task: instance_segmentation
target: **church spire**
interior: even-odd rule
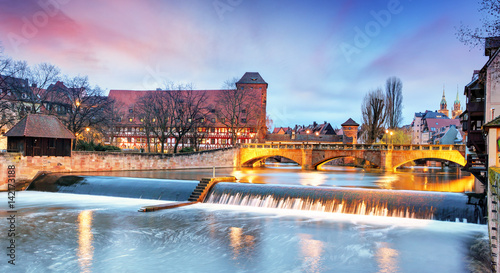
[[[445,109],[447,107],[447,103],[445,97],[445,87],[443,84],[443,93],[441,103],[440,101],[441,110]]]

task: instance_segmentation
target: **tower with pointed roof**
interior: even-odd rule
[[[462,113],[460,101],[459,99],[458,86],[457,87],[457,91],[456,100],[454,101],[452,113],[452,119],[454,119],[461,115]]]
[[[445,97],[445,90],[443,85],[443,92],[442,99],[440,103],[440,110],[438,110],[438,112],[443,114],[447,116],[449,116],[449,110],[447,108],[447,103]]]
[[[251,90],[253,91],[258,90],[260,93],[260,109],[258,117],[259,123],[258,121],[257,136],[258,139],[264,139],[266,135],[267,131],[266,122],[266,115],[267,95],[267,91],[268,83],[264,81],[264,80],[258,72],[246,72],[240,80],[236,84],[237,90]]]
[[[343,143],[346,144],[356,144],[357,142],[357,136],[359,124],[350,118],[347,121],[342,124],[341,123],[343,134]]]

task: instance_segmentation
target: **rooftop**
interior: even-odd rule
[[[37,114],[30,114],[25,117],[7,132],[4,136],[13,137],[38,137],[47,138],[70,139],[75,139],[75,137],[62,123],[57,117],[49,115]]]

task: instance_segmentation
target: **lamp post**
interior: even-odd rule
[[[306,138],[306,143],[308,144],[310,130],[306,130],[307,137]]]
[[[388,145],[388,135],[389,131],[387,128],[385,131],[386,141],[386,145]]]
[[[392,150],[392,139],[393,133],[391,130],[390,135],[391,148]]]

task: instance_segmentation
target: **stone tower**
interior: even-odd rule
[[[447,103],[445,97],[445,91],[443,86],[443,92],[442,99],[440,103],[440,110],[438,110],[438,112],[443,114],[447,116],[449,116],[449,110],[447,108]]]
[[[342,124],[341,123],[343,134],[343,143],[346,144],[356,144],[357,142],[357,136],[359,124],[358,124],[353,120],[350,117],[347,121]],[[347,140],[347,137],[352,138],[352,143],[349,138],[349,140]]]
[[[263,79],[258,72],[246,72],[240,80],[236,84],[236,89],[241,90],[251,93],[252,96],[258,96],[258,100],[259,106],[259,112],[256,118],[255,116],[256,121],[257,139],[261,140],[265,138],[267,132],[266,121],[267,90],[268,84]],[[250,98],[251,96],[246,97]]]
[[[457,91],[456,100],[454,101],[452,113],[452,119],[454,119],[460,115],[462,114],[461,106],[459,98],[458,87],[457,85]]]

